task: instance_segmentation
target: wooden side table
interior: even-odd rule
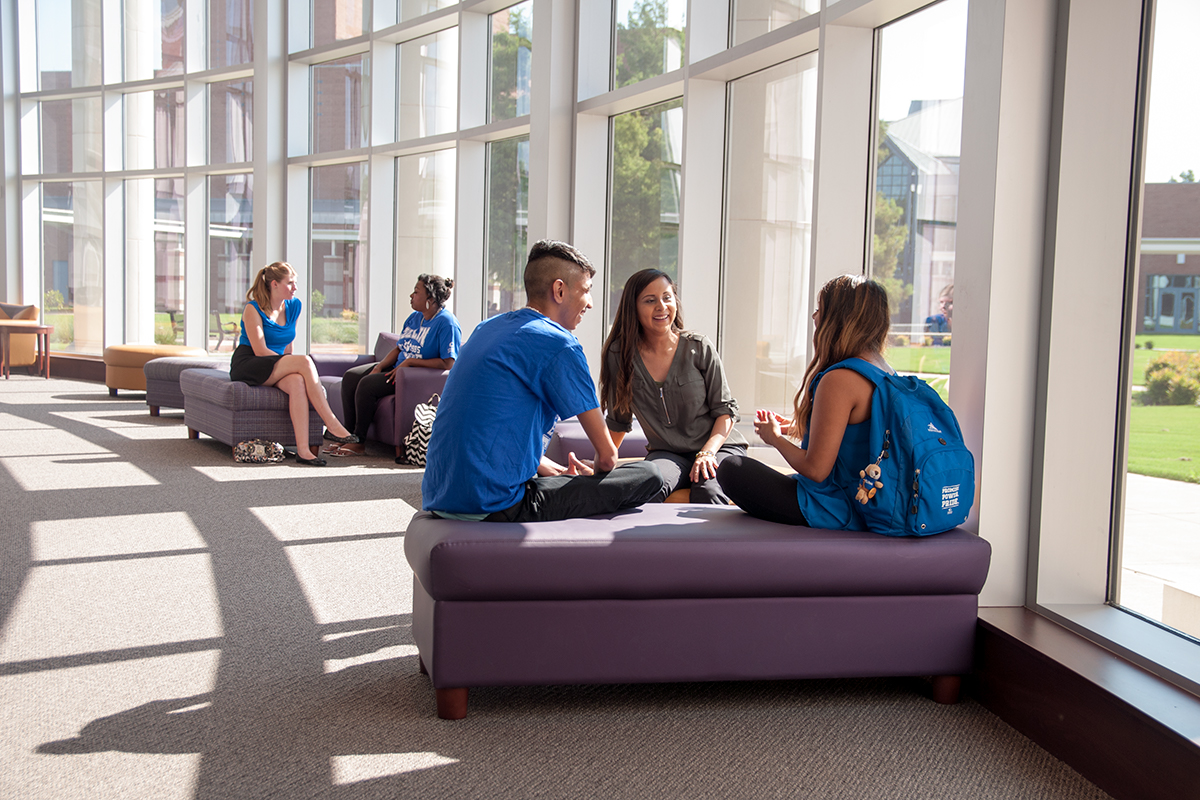
[[[45,378],[49,380],[49,356],[48,335],[54,329],[52,325],[41,324],[35,321],[13,320],[0,320],[0,367],[6,380],[10,377],[10,337],[12,333],[31,333],[36,335],[37,347],[37,360],[41,367],[41,372]]]

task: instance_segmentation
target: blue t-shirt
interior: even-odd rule
[[[424,509],[460,514],[485,514],[513,507],[524,495],[524,484],[534,476],[543,453],[543,436],[556,422],[599,407],[599,402],[581,345],[572,333],[533,309],[526,308],[490,318],[479,324],[463,347],[446,383],[433,426],[422,487]]]
[[[301,301],[297,297],[285,301],[285,323],[281,326],[267,317],[255,301],[250,301],[249,305],[253,306],[259,313],[262,319],[265,342],[267,347],[275,353],[282,355],[288,346],[294,341],[297,323],[302,305]],[[243,321],[240,325],[241,333],[238,345],[250,345]]]
[[[461,339],[461,328],[457,319],[449,312],[444,309],[440,309],[430,320],[425,320],[422,313],[414,311],[405,321],[397,343],[400,353],[397,361],[403,361],[409,358],[422,359],[448,358],[457,360]]]

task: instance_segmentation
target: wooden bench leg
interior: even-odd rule
[[[152,404],[149,408],[149,412],[151,417],[156,417],[160,416],[160,407]]]
[[[941,704],[954,704],[959,701],[961,688],[961,676],[953,675],[933,676],[932,700]]]
[[[188,427],[188,439],[199,439],[199,431],[195,429]]]
[[[109,388],[109,393],[110,397],[116,397],[118,396],[118,392],[117,388]]]
[[[468,697],[468,688],[442,688],[434,690],[436,694],[437,716],[442,719],[453,720],[463,719],[467,715]]]

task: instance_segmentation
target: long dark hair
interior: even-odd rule
[[[624,287],[613,324],[602,351],[600,378],[600,392],[601,410],[606,411],[608,407],[609,388],[611,387],[613,399],[612,408],[622,414],[632,413],[632,379],[634,359],[643,334],[637,311],[638,298],[648,285],[661,278],[665,278],[675,295],[676,312],[672,327],[677,331],[683,331],[682,308],[675,283],[669,274],[661,270],[650,268],[634,273],[627,281]],[[619,350],[618,367],[614,376],[609,369],[607,355],[611,347]]]
[[[866,352],[883,352],[890,323],[890,313],[887,293],[880,283],[861,275],[844,275],[828,281],[818,293],[819,324],[814,332],[814,355],[806,370],[802,384],[794,399],[795,410],[789,434],[802,439],[808,427],[812,409],[812,382],[818,374],[833,364]]]

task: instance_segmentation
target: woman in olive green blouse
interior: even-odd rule
[[[600,377],[601,409],[607,412],[607,424],[617,445],[632,428],[632,418],[636,416],[648,440],[648,460],[656,462],[666,482],[664,497],[680,487],[690,487],[691,503],[729,504],[716,479],[717,465],[729,455],[745,455],[747,441],[734,427],[739,409],[728,388],[720,358],[711,342],[701,334],[684,329],[675,285],[668,274],[658,269],[646,269],[633,274],[625,285],[614,323],[605,345]]]

